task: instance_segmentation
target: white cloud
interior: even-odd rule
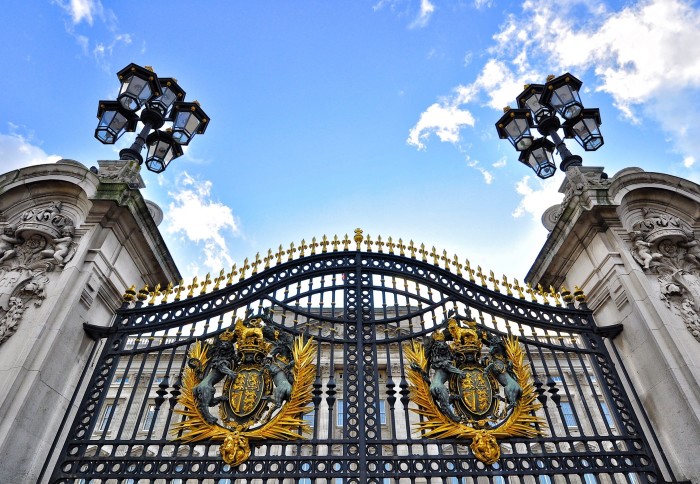
[[[116,47],[130,45],[132,41],[131,34],[119,32],[117,17],[112,10],[105,9],[99,0],[55,0],[54,3],[60,7],[71,19],[65,22],[65,31],[74,38],[85,56],[92,56],[98,65],[107,72],[111,72],[112,68],[109,61]],[[77,32],[83,22],[90,28],[91,36]],[[96,41],[94,37],[103,37]],[[95,23],[95,18],[100,21]]]
[[[656,122],[670,137],[676,151],[687,160],[694,156],[700,134],[700,125],[689,106],[700,102],[700,10],[692,2],[683,0],[641,0],[612,13],[601,0],[572,0],[555,4],[533,0],[525,0],[520,13],[509,15],[503,26],[493,37],[495,43],[488,51],[490,55],[473,83],[456,87],[452,97],[439,105],[469,113],[469,103],[482,102],[497,110],[512,102],[525,83],[542,82],[547,74],[570,71],[581,77],[589,70],[595,75],[594,90],[610,94],[614,104],[631,123],[638,123],[642,115]],[[454,118],[445,117],[439,129],[451,136],[438,138],[450,142],[460,138],[460,131],[467,123],[458,124]],[[409,143],[425,150],[425,145],[414,141],[427,139],[429,133],[420,122],[410,130]],[[460,97],[462,90],[469,96]],[[427,111],[420,115],[422,121]]]
[[[492,183],[494,178],[492,174],[487,170],[481,166],[479,160],[472,160],[470,156],[467,156],[465,161],[469,167],[473,168],[481,173],[484,178],[484,182],[488,185]]]
[[[683,165],[687,168],[689,168],[693,166],[695,164],[696,160],[693,156],[686,156],[683,161]]]
[[[420,5],[420,10],[418,15],[414,21],[409,25],[409,28],[422,28],[426,26],[435,10],[435,6],[428,0],[421,0]]]
[[[640,114],[655,120],[671,137],[676,149],[688,159],[695,151],[700,129],[686,107],[700,100],[700,10],[691,3],[681,0],[644,0],[628,6],[617,12],[609,12],[602,2],[578,0],[555,5],[530,0],[523,2],[523,13],[519,16],[511,15],[505,26],[494,37],[496,45],[491,52],[496,58],[512,58],[522,54],[522,65],[513,64],[511,69],[538,72],[563,72],[569,70],[580,75],[591,69],[597,77],[598,83],[595,89],[609,94],[616,106],[631,123],[638,123]],[[583,21],[582,8],[588,20]],[[533,67],[534,58],[540,63]]]
[[[41,148],[32,143],[32,134],[24,135],[14,132],[18,127],[10,123],[11,134],[0,134],[0,172],[6,172],[32,165],[50,163],[54,163],[63,158],[58,155],[49,155]]]
[[[432,105],[422,113],[416,125],[410,129],[407,143],[421,149],[426,149],[424,141],[428,139],[431,133],[435,133],[442,142],[458,143],[461,139],[461,129],[465,126],[475,126],[475,121],[472,113],[463,106],[477,100],[481,92],[486,92],[489,98],[487,105],[499,109],[505,106],[514,97],[513,92],[518,93],[527,77],[531,75],[530,73],[514,74],[503,61],[491,59],[486,64],[474,83],[467,85],[461,85],[454,88],[452,95]]]
[[[475,121],[473,115],[468,111],[460,109],[454,105],[435,103],[422,113],[416,125],[410,130],[407,143],[421,149],[426,149],[424,142],[433,132],[442,142],[458,143],[460,139],[460,130],[464,125],[474,126]]]
[[[103,17],[104,13],[104,8],[99,0],[71,0],[68,2],[58,0],[54,2],[67,12],[71,17],[73,25],[76,25],[82,22],[83,20],[90,25],[93,25],[94,17]]]
[[[192,177],[185,172],[178,181],[176,190],[168,194],[174,201],[170,203],[165,216],[167,233],[178,235],[191,242],[203,247],[204,259],[203,263],[210,272],[217,272],[222,268],[232,266],[233,260],[229,253],[226,241],[226,234],[237,234],[239,230],[236,220],[230,207],[211,199],[212,182],[207,180],[199,180]]]
[[[493,0],[474,0],[474,4],[477,9],[485,8],[489,8],[493,6]]]
[[[496,168],[502,168],[506,166],[507,162],[507,160],[505,156],[504,156],[492,164],[493,167]]]
[[[522,196],[519,204],[514,211],[512,215],[517,218],[527,214],[531,215],[533,220],[539,222],[544,211],[553,205],[561,203],[563,195],[557,191],[561,185],[564,175],[560,170],[555,176],[542,180],[528,176],[523,177],[516,185],[516,192]],[[531,186],[532,181],[535,187]]]

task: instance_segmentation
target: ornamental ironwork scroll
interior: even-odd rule
[[[225,463],[237,466],[249,459],[250,451],[249,439],[299,440],[301,436],[299,430],[310,432],[310,427],[301,417],[314,409],[309,406],[313,381],[315,374],[315,347],[311,339],[297,338],[263,323],[264,318],[252,318],[245,321],[238,319],[233,330],[228,329],[214,338],[212,343],[197,341],[189,353],[188,367],[184,373],[182,394],[178,400],[182,408],[174,410],[186,418],[174,426],[172,432],[182,442],[221,441],[220,452]],[[215,397],[215,385],[223,380],[223,394]],[[218,407],[218,418],[210,413],[210,407]]]
[[[477,328],[476,322],[464,318],[465,326],[460,325],[454,316],[448,320],[446,329],[434,331],[423,343],[415,340],[404,350],[410,363],[409,376],[412,399],[419,407],[413,410],[424,418],[415,425],[426,437],[438,439],[443,438],[471,439],[471,448],[477,458],[488,465],[493,464],[501,457],[497,439],[517,436],[534,437],[541,434],[546,425],[544,419],[535,414],[542,406],[536,399],[528,365],[524,363],[523,352],[516,337],[510,336],[504,339],[497,334]],[[482,346],[488,345],[488,354],[482,357]]]
[[[360,229],[351,236],[311,238],[248,259],[216,276],[129,289],[111,327],[86,326],[101,352],[84,370],[86,380],[62,431],[44,477],[53,484],[81,480],[160,482],[307,482],[357,484],[453,483],[512,482],[609,482],[622,483],[676,481],[635,395],[611,340],[622,328],[597,326],[580,290],[573,294],[519,283],[424,244],[366,235]]]

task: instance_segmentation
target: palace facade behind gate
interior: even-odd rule
[[[562,189],[565,202],[544,214],[551,235],[524,283],[484,272],[462,257],[389,237],[372,237],[358,230],[350,237],[312,239],[247,259],[242,265],[196,281],[183,282],[158,230],[161,210],[140,196],[141,178],[118,162],[102,162],[93,170],[64,159],[56,164],[30,167],[0,176],[0,378],[6,391],[0,399],[0,482],[15,482],[509,482],[700,482],[700,466],[693,452],[700,439],[700,244],[696,239],[700,209],[700,187],[688,181],[631,168],[607,179],[600,169],[572,168]]]

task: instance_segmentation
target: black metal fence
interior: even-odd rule
[[[195,295],[195,284],[170,291],[163,296],[182,300],[155,305],[157,293],[142,294],[141,300],[123,305],[109,330],[90,330],[105,343],[67,436],[51,474],[50,482],[258,482],[393,483],[424,482],[457,483],[510,483],[676,482],[610,340],[622,329],[618,327],[598,328],[584,302],[560,304],[559,294],[531,290],[496,278],[477,273],[453,260],[415,249],[408,255],[376,247],[374,251],[350,250],[346,247],[293,257],[293,250],[285,263],[277,253],[278,264],[257,274],[257,258],[251,275],[233,283],[234,272],[205,284],[201,295]],[[294,334],[312,336],[317,345],[316,377],[313,386],[313,411],[304,417],[313,430],[303,441],[253,441],[251,459],[234,469],[222,461],[218,442],[179,443],[170,428],[183,417],[174,412],[182,387],[181,375],[187,364],[187,353],[195,342],[222,333],[238,317],[272,310],[274,324]],[[404,345],[442,328],[452,310],[475,319],[479,327],[496,334],[517,336],[533,373],[535,392],[543,408],[537,412],[548,424],[541,437],[504,439],[501,443],[501,458],[489,466],[474,457],[467,441],[426,439],[414,427],[420,419],[410,398]],[[217,285],[209,294],[206,285]]]

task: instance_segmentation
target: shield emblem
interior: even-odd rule
[[[241,418],[249,417],[256,413],[265,394],[269,392],[271,383],[268,375],[260,368],[249,366],[244,366],[236,370],[237,374],[235,380],[227,379],[225,386],[225,390],[228,394],[228,405],[230,410],[236,417]]]
[[[483,375],[483,367],[475,365],[467,365],[459,369],[467,373],[464,378],[453,376],[450,382],[453,392],[458,394],[460,398],[457,403],[466,411],[476,417],[483,417],[491,413],[495,402],[494,395],[494,387],[496,384],[490,376]]]

